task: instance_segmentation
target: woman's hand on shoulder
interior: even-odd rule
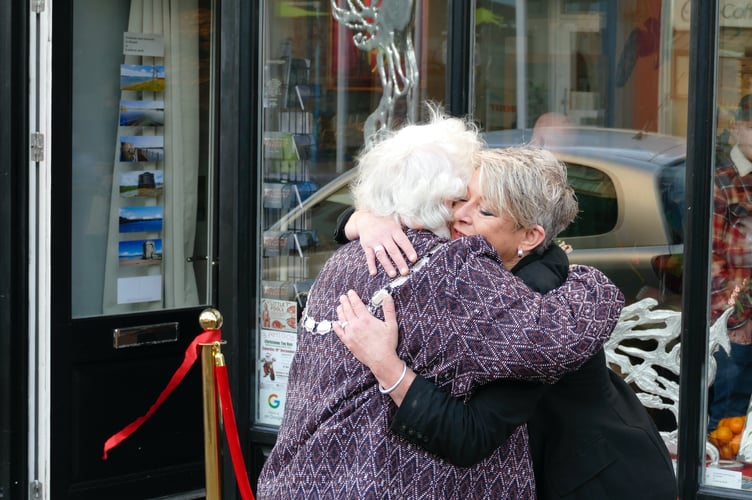
[[[371,275],[375,275],[377,271],[376,261],[380,263],[389,276],[393,277],[397,275],[397,268],[402,275],[408,274],[408,267],[405,255],[410,262],[417,261],[417,254],[398,221],[391,217],[385,216],[378,216],[366,211],[356,210],[350,218],[345,227],[345,233],[349,240],[359,239],[366,256],[369,271]]]

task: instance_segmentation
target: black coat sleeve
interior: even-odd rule
[[[468,466],[476,464],[487,457],[523,423],[527,421],[534,412],[538,402],[549,387],[544,384],[522,381],[497,381],[480,387],[466,404],[462,399],[453,397],[423,377],[417,376],[408,391],[400,407],[392,420],[391,429],[394,433],[457,466]]]
[[[349,207],[340,214],[337,219],[333,237],[336,242],[342,244],[348,243],[349,241],[345,233],[345,227],[350,218],[355,211],[354,207]]]

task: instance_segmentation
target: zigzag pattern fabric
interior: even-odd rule
[[[572,266],[567,283],[543,297],[529,290],[519,279],[503,269],[497,253],[482,237],[457,239],[439,250],[422,270],[393,292],[400,329],[399,355],[415,370],[454,395],[469,397],[478,385],[499,378],[519,378],[552,382],[566,372],[576,369],[600,349],[617,323],[624,300],[618,288],[599,271],[585,266]],[[274,447],[259,477],[258,498],[417,499],[534,498],[534,480],[524,425],[486,459],[474,467],[455,467],[400,439],[389,431],[389,422],[396,408],[390,398],[379,393],[373,374],[346,349],[333,332],[322,335],[309,333],[300,325],[298,345],[291,369],[284,417]],[[384,272],[370,277],[360,245],[355,241],[339,249],[323,268],[309,296],[306,314],[317,321],[335,321],[339,296],[352,288],[365,300],[391,280]],[[407,231],[420,256],[442,241],[430,232]]]

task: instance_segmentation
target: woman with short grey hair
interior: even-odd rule
[[[522,375],[516,380],[499,380],[479,387],[471,398],[454,396],[440,388],[442,383],[420,369],[408,368],[400,384],[389,396],[399,408],[389,427],[394,434],[456,465],[469,467],[481,463],[520,428],[527,426],[535,474],[537,498],[545,500],[607,498],[617,500],[634,498],[634,484],[641,484],[640,499],[673,500],[678,496],[671,457],[651,418],[630,387],[607,366],[603,349],[598,349],[591,358],[553,384],[529,382],[535,378]],[[557,289],[568,275],[568,259],[562,249],[551,240],[574,219],[578,209],[572,188],[567,183],[566,168],[550,151],[526,146],[482,151],[476,157],[477,168],[469,183],[467,195],[455,204],[452,237],[459,241],[481,235],[494,247],[505,268],[541,294]],[[347,330],[335,325],[335,332],[356,357],[372,370],[380,384],[390,384],[404,367],[405,359],[401,354],[394,304],[386,297],[383,307],[385,322],[374,319],[354,293],[348,293],[338,310],[338,319],[349,324]],[[364,216],[355,231],[371,232],[373,215]],[[516,344],[508,348],[522,355],[539,356],[538,350],[527,351]],[[441,320],[424,319],[437,328],[443,328]]]
[[[539,224],[545,232],[544,240],[540,245],[541,249],[547,248],[556,236],[574,220],[578,211],[578,207],[574,191],[567,182],[567,168],[548,150],[523,146],[500,150],[484,149],[476,155],[476,165],[483,165],[478,171],[478,182],[486,200],[499,212],[508,215],[518,228],[528,228]]]

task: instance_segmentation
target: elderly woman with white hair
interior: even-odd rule
[[[403,127],[361,154],[357,160],[358,177],[353,190],[357,208],[393,218],[406,228],[406,235],[419,257],[406,276],[391,279],[383,270],[374,274],[368,272],[365,253],[357,242],[342,246],[328,261],[314,283],[298,328],[298,344],[290,371],[283,419],[274,448],[265,463],[258,481],[258,498],[533,498],[534,483],[526,433],[521,427],[477,466],[458,467],[425,452],[389,431],[389,422],[397,408],[389,396],[404,381],[408,363],[455,396],[467,397],[479,386],[492,380],[515,378],[552,380],[580,365],[598,351],[617,322],[623,303],[622,293],[601,273],[585,266],[574,267],[562,287],[544,296],[533,292],[504,268],[494,248],[480,236],[448,241],[452,202],[464,196],[473,167],[472,160],[482,146],[474,126],[462,119],[447,117],[433,108],[430,123]],[[382,319],[381,303],[389,296],[399,310],[401,374],[385,386],[343,346],[333,331],[340,297],[349,291],[370,299],[367,307]]]
[[[602,348],[581,366],[552,384],[534,383],[528,380],[499,380],[482,386],[469,398],[452,396],[429,374],[409,368],[401,384],[389,395],[399,408],[390,425],[393,433],[453,464],[468,467],[483,461],[523,424],[527,425],[536,481],[537,499],[633,499],[635,484],[641,484],[640,499],[674,500],[678,495],[671,457],[651,418],[630,387],[607,366]],[[559,286],[568,276],[568,258],[552,239],[573,220],[578,207],[567,181],[566,167],[549,151],[534,147],[517,147],[482,151],[476,155],[477,168],[470,180],[467,195],[455,203],[452,238],[465,238],[476,234],[485,237],[497,252],[505,268],[537,292],[545,293]],[[385,322],[376,320],[352,292],[337,311],[341,320],[350,322],[347,330],[335,326],[336,333],[358,358],[371,369],[379,382],[388,384],[402,370],[404,358],[400,355],[394,303],[387,298],[383,306]],[[387,227],[395,222],[388,219],[383,233],[380,219],[362,212],[354,219],[350,232],[372,233],[374,228],[381,228],[370,240],[384,243],[401,230]]]

